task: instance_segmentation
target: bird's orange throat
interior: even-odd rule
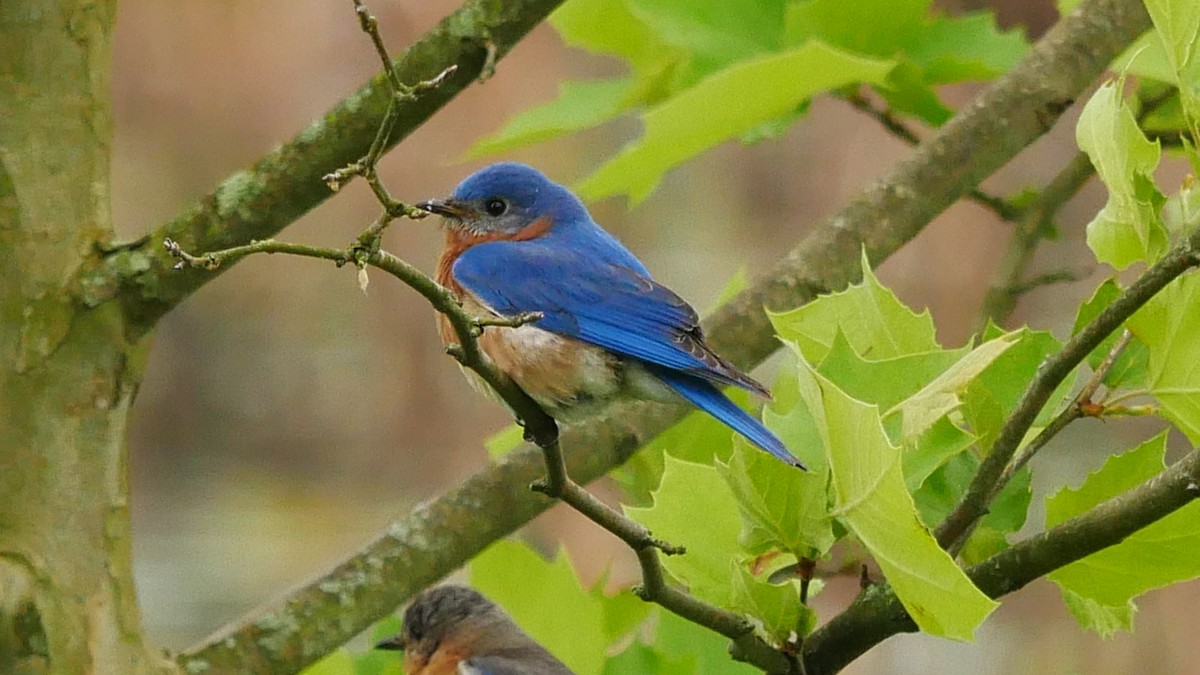
[[[450,222],[446,226],[445,245],[438,262],[435,279],[441,285],[449,290],[461,301],[467,301],[469,297],[465,289],[454,278],[452,271],[453,264],[462,253],[478,244],[494,241],[525,241],[537,238],[548,232],[554,222],[549,216],[542,216],[514,233],[493,232],[481,234],[464,227],[460,227]],[[438,320],[439,333],[444,343],[448,344],[457,342],[457,337],[448,319],[439,313]]]
[[[548,232],[554,222],[549,216],[542,216],[514,233],[491,232],[482,234],[465,227],[448,224],[446,228],[445,245],[438,263],[436,278],[438,283],[449,289],[461,298],[463,289],[453,278],[451,271],[453,264],[462,253],[475,245],[493,241],[524,241],[537,238]]]

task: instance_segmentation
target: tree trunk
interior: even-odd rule
[[[127,340],[124,317],[114,301],[88,308],[79,302],[75,271],[112,239],[109,170],[111,131],[109,80],[115,0],[5,0],[0,3],[0,673],[158,673],[166,667],[143,642],[132,574],[125,432],[129,409],[141,375],[147,343]]]

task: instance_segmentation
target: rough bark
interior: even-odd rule
[[[122,315],[115,303],[89,310],[78,307],[68,282],[82,263],[97,256],[96,243],[111,238],[109,179],[111,116],[108,86],[115,2],[79,0],[7,0],[0,4],[0,410],[0,650],[0,673],[153,673],[166,668],[143,643],[132,575],[125,444],[126,417],[141,374],[146,345],[126,341]]]

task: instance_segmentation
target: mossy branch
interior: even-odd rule
[[[276,236],[285,227],[331,196],[324,179],[334,167],[343,167],[367,156],[390,109],[395,121],[380,150],[391,148],[414,131],[455,96],[487,73],[536,25],[563,0],[469,0],[391,62],[393,67],[382,71],[302,131],[247,168],[230,175],[213,190],[169,221],[130,243],[98,247],[96,254],[77,274],[74,286],[79,303],[90,307],[114,300],[122,304],[132,338],[151,332],[160,318],[216,275],[198,269],[180,273],[172,269],[174,262],[161,247],[162,240],[172,239],[191,252],[221,250]],[[399,82],[431,82],[449,63],[458,67],[434,88],[418,87],[397,98],[389,81],[394,73]]]

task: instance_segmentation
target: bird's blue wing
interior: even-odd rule
[[[704,344],[696,312],[683,299],[645,275],[643,267],[633,268],[604,248],[591,249],[564,245],[549,238],[518,242],[498,241],[479,244],[465,251],[451,267],[455,280],[498,313],[506,315],[537,311],[545,315],[536,325],[549,331],[574,338],[669,369],[683,371],[709,381],[736,385],[766,395],[764,388],[717,355]]]
[[[680,372],[651,367],[651,372],[661,379],[665,384],[689,402],[708,413],[742,435],[756,445],[789,465],[802,469],[806,469],[805,465],[788,450],[781,440],[760,422],[727,397],[712,382]]]

